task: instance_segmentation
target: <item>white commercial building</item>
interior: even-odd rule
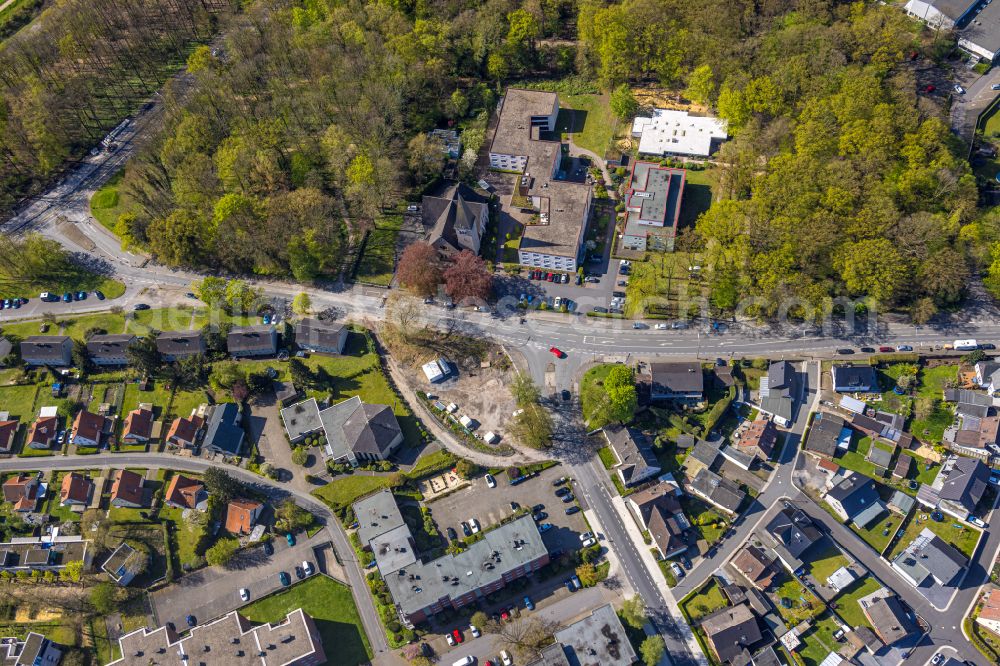
[[[726,121],[716,118],[690,115],[684,111],[661,109],[654,109],[652,117],[638,117],[633,121],[632,135],[639,138],[639,153],[653,155],[676,155],[706,157],[713,153],[713,141],[722,141],[728,137]]]

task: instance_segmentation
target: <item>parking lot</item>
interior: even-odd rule
[[[543,534],[543,539],[550,552],[561,549],[567,552],[580,548],[579,535],[589,530],[582,512],[571,515],[565,513],[567,507],[576,505],[564,502],[554,494],[557,489],[552,483],[566,474],[566,468],[558,465],[541,472],[538,476],[514,486],[510,486],[506,473],[496,476],[497,486],[491,489],[482,477],[473,480],[469,487],[434,502],[428,505],[440,533],[446,536],[447,528],[452,527],[459,538],[463,538],[462,523],[475,518],[483,528],[496,524],[503,518],[512,514],[511,501],[527,509],[542,503],[547,517],[537,522],[550,523],[554,526]]]
[[[283,587],[279,580],[279,572],[285,571],[293,582],[297,579],[295,568],[305,561],[311,562],[318,572],[322,572],[340,580],[344,579],[343,571],[337,563],[325,529],[310,538],[303,532],[297,534],[296,545],[291,548],[283,537],[273,538],[274,554],[268,557],[261,545],[241,551],[227,567],[206,567],[182,577],[175,583],[149,594],[157,626],[171,621],[180,632],[187,626],[186,617],[192,614],[200,625],[246,604],[261,598]],[[250,590],[250,600],[246,603],[240,599],[239,590],[245,587]]]

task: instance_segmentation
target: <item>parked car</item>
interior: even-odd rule
[[[547,513],[543,511],[533,514],[533,519],[537,522],[544,520],[548,517]]]
[[[859,350],[863,353],[875,353],[875,349],[871,347],[863,347]]]
[[[480,631],[475,625],[470,624],[469,627],[469,631],[473,638],[478,638],[482,635]]]
[[[472,531],[470,526],[465,522],[464,521],[461,523],[461,527],[465,536],[467,537],[472,535]]]
[[[667,324],[663,323],[658,323],[654,325],[654,329],[657,330],[665,330],[668,328]]]
[[[487,473],[484,478],[489,488],[495,488],[497,484],[495,478],[491,474]]]
[[[953,87],[954,92],[959,95],[964,95],[966,91],[965,90],[961,85],[957,84],[956,83]]]
[[[135,305],[134,304],[133,310],[138,311],[150,310],[150,307],[148,304],[140,303]]]
[[[549,350],[556,358],[562,358],[566,355],[561,350],[556,347],[552,346]]]
[[[979,349],[984,350],[994,350],[996,349],[996,345],[992,343],[980,343],[979,345]]]
[[[94,293],[95,297],[99,300],[105,300],[105,295],[99,290],[95,290]]]
[[[87,296],[87,292],[83,291],[78,291],[75,295],[75,300],[79,301],[84,300],[85,300]]]
[[[562,497],[562,502],[565,503],[569,503],[575,501],[575,496],[571,493],[568,494]]]
[[[841,349],[837,349],[837,354],[842,355],[849,355],[854,354],[854,350],[850,348],[839,348]]]
[[[540,512],[545,508],[545,504],[540,503],[538,504],[537,504],[532,507],[532,511],[536,513]]]
[[[928,94],[935,92],[936,88],[936,86],[929,84],[924,88],[924,92]]]
[[[558,496],[562,496],[570,493],[571,492],[570,488],[564,486],[559,488],[555,491],[555,495]]]
[[[995,90],[1000,90],[1000,83],[996,84],[992,84],[991,86],[991,90],[997,91]]]
[[[279,580],[282,586],[289,586],[291,582],[289,575],[286,572],[282,571],[279,574]]]
[[[583,548],[587,548],[596,544],[597,543],[596,539],[592,538],[588,538],[587,540],[583,541],[581,545],[582,545]]]
[[[454,528],[450,526],[446,528],[446,533],[449,540],[453,540],[457,539],[457,533]]]
[[[196,617],[190,614],[186,615],[185,620],[188,626],[192,627],[196,626],[197,622],[196,621]]]
[[[509,503],[511,511],[518,511],[521,507],[521,506],[518,502],[514,501],[510,501]]]
[[[912,346],[908,345],[897,345],[896,350],[896,351],[901,352],[909,352],[913,350]]]
[[[562,476],[554,480],[552,483],[553,486],[559,486],[565,483],[570,479],[566,476]]]
[[[274,554],[274,549],[273,544],[269,541],[266,541],[263,546],[263,550],[265,554],[269,556]]]
[[[285,537],[287,542],[290,547],[295,545],[296,541],[294,536],[293,534],[289,532],[290,533],[286,533]]]
[[[535,607],[533,602],[529,596],[525,596],[523,600],[526,608],[528,611],[534,610]]]
[[[538,526],[538,529],[539,533],[543,533],[553,528],[553,525],[550,523],[543,523]]]
[[[249,588],[241,588],[239,592],[241,600],[245,602],[249,601],[250,597]]]
[[[472,534],[478,533],[480,530],[480,525],[475,517],[469,520],[469,524],[471,529]]]
[[[306,576],[312,575],[315,571],[315,570],[311,562],[307,561],[302,561],[302,568]]]
[[[63,302],[67,303],[72,302],[72,293],[68,292],[65,292],[62,297]]]
[[[560,282],[563,284],[567,284],[569,281],[569,275],[565,273],[561,274],[561,278]]]
[[[464,639],[460,632],[457,628],[452,630],[451,634],[457,643],[462,643]]]
[[[593,312],[598,313],[608,313],[608,308],[600,306],[596,306],[593,308]]]
[[[580,511],[580,507],[578,505],[574,505],[569,507],[565,510],[565,514],[567,515],[571,515],[576,513]]]
[[[445,634],[446,641],[449,646],[453,646],[456,645],[455,639],[453,638],[452,634],[448,633]]]
[[[891,353],[895,351],[896,350],[892,347],[888,346],[880,346],[879,348],[879,352],[882,353]]]
[[[295,574],[297,579],[301,580],[305,578],[305,574],[303,570],[300,566],[296,565],[294,568]]]

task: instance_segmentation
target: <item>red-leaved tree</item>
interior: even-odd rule
[[[441,266],[437,251],[429,244],[422,242],[418,242],[410,245],[405,249],[400,258],[397,270],[397,276],[400,284],[421,296],[430,296],[435,294],[442,278]]]
[[[468,250],[464,250],[453,258],[451,265],[446,268],[443,274],[446,292],[457,303],[472,300],[485,301],[491,293],[493,276],[489,271],[484,260]]]

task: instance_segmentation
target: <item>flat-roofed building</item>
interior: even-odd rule
[[[656,163],[646,162],[635,162],[632,167],[628,188],[625,195],[626,213],[625,225],[621,241],[624,248],[635,251],[658,250],[672,250],[681,208],[686,174],[685,170],[663,167]]]
[[[707,157],[715,151],[720,143],[728,137],[727,124],[725,120],[704,116],[693,116],[685,111],[666,109],[653,109],[651,117],[640,116],[634,119],[631,132],[633,137],[639,137],[638,153],[647,155],[666,156],[674,155],[698,157]]]

